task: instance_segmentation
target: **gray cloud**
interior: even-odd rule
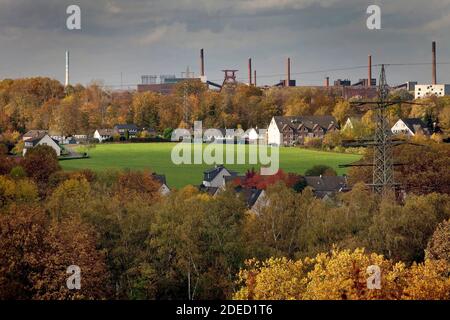
[[[0,0],[0,78],[39,75],[47,75],[63,80],[64,50],[71,49],[73,81],[86,83],[93,79],[103,79],[106,83],[118,84],[122,71],[126,83],[137,83],[141,74],[179,73],[189,65],[197,72],[199,47],[206,50],[208,77],[218,81],[222,76],[220,70],[226,67],[246,70],[246,59],[252,55],[262,83],[275,83],[284,71],[284,59],[291,55],[294,72],[299,72],[365,64],[369,52],[373,54],[375,62],[395,63],[429,61],[431,40],[438,40],[439,61],[450,61],[450,34],[446,31],[450,26],[450,0],[399,0],[393,1],[327,0],[171,0],[80,0]],[[428,81],[428,67],[397,68],[387,75],[392,82],[411,80]],[[304,84],[320,84],[325,76],[359,78],[365,77],[365,70],[296,75],[298,82]],[[366,7],[374,2],[382,7],[382,31],[370,31],[365,28]],[[66,9],[69,4],[79,4],[82,10],[82,31],[69,31],[65,29]],[[442,77],[449,71],[447,66],[440,66],[441,81],[450,81]]]

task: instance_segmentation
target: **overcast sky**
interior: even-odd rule
[[[188,66],[199,75],[199,49],[205,48],[207,79],[219,82],[223,77],[221,69],[239,69],[238,77],[247,82],[247,58],[252,57],[254,66],[257,70],[259,84],[274,84],[283,77],[286,57],[291,56],[293,77],[301,85],[322,84],[327,74],[333,80],[337,78],[349,78],[354,81],[367,76],[364,68],[345,71],[332,71],[300,74],[305,72],[367,65],[368,53],[373,54],[373,63],[431,63],[431,42],[437,41],[439,62],[450,62],[450,0],[274,0],[88,0],[84,1],[48,0],[0,0],[0,78],[15,78],[41,75],[64,81],[65,49],[71,52],[71,82],[86,84],[93,80],[101,80],[108,85],[120,85],[122,71],[124,84],[137,84],[142,74],[180,74]],[[395,84],[410,80],[426,83],[431,81],[431,65],[419,66],[392,66],[387,69],[388,83]],[[66,8],[73,3],[81,7],[82,31],[69,31],[66,27]],[[382,10],[382,30],[368,30],[366,26],[366,9],[371,4],[378,4]],[[439,65],[437,81],[450,83],[450,65]]]

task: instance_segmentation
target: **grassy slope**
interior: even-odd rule
[[[170,143],[152,144],[111,144],[97,145],[95,149],[90,150],[91,159],[73,160],[59,162],[65,170],[75,170],[84,168],[88,168],[96,171],[112,169],[121,169],[126,168],[138,170],[148,169],[154,172],[165,174],[170,187],[181,187],[187,184],[200,184],[203,176],[203,171],[211,166],[206,164],[198,165],[185,165],[177,166],[172,163],[171,158],[171,151],[175,144]],[[339,169],[337,165],[354,162],[361,157],[357,155],[332,153],[328,152],[314,151],[296,148],[280,148],[280,167],[286,172],[304,173],[304,171],[317,164],[323,164],[331,166],[341,174],[345,173],[345,169]],[[258,168],[258,166],[246,164],[248,165],[226,165],[227,168],[243,173],[248,169],[252,167]]]

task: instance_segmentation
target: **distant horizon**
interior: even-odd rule
[[[328,75],[331,86],[336,79],[350,79],[352,83],[367,77],[367,56],[371,53],[373,60],[373,78],[378,78],[380,64],[397,64],[387,67],[388,84],[396,85],[409,81],[416,81],[420,84],[431,84],[431,42],[437,41],[438,84],[450,83],[450,34],[446,31],[450,26],[450,1],[432,0],[425,3],[419,0],[398,0],[393,3],[386,0],[362,2],[355,0],[291,0],[215,1],[193,0],[182,2],[157,0],[151,3],[141,0],[122,0],[78,1],[81,11],[81,30],[67,30],[66,25],[68,1],[44,0],[34,3],[24,0],[0,2],[0,79],[14,79],[40,76],[55,79],[64,84],[65,50],[70,51],[70,83],[86,85],[94,81],[102,81],[107,87],[133,89],[141,82],[141,75],[171,74],[180,77],[187,67],[199,77],[200,49],[204,47],[206,75],[209,81],[220,82],[223,78],[222,69],[238,69],[238,81],[247,82],[247,60],[252,57],[253,69],[257,71],[257,85],[273,85],[285,78],[285,60],[290,56],[292,63],[292,79],[296,80],[298,86],[322,86]],[[373,2],[381,7],[381,30],[370,30],[366,28],[367,8]]]

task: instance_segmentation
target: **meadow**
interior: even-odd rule
[[[200,164],[189,164],[175,165],[171,160],[171,153],[175,143],[136,143],[134,144],[100,144],[89,150],[88,151],[90,158],[84,159],[60,161],[63,170],[69,170],[90,169],[97,172],[99,171],[125,169],[138,170],[147,170],[161,174],[165,174],[169,187],[174,187],[179,188],[189,184],[197,185],[201,184],[204,171],[213,166],[204,163]],[[280,168],[286,172],[290,172],[302,174],[308,169],[315,165],[321,164],[329,166],[333,168],[340,174],[344,174],[347,170],[337,167],[341,164],[347,164],[359,160],[362,156],[351,154],[345,154],[312,150],[297,148],[280,148]],[[225,165],[229,169],[244,174],[247,170],[252,168],[259,169],[259,165],[248,164],[243,164]],[[248,146],[246,146],[246,154],[248,154]],[[85,151],[80,148],[79,151]]]

